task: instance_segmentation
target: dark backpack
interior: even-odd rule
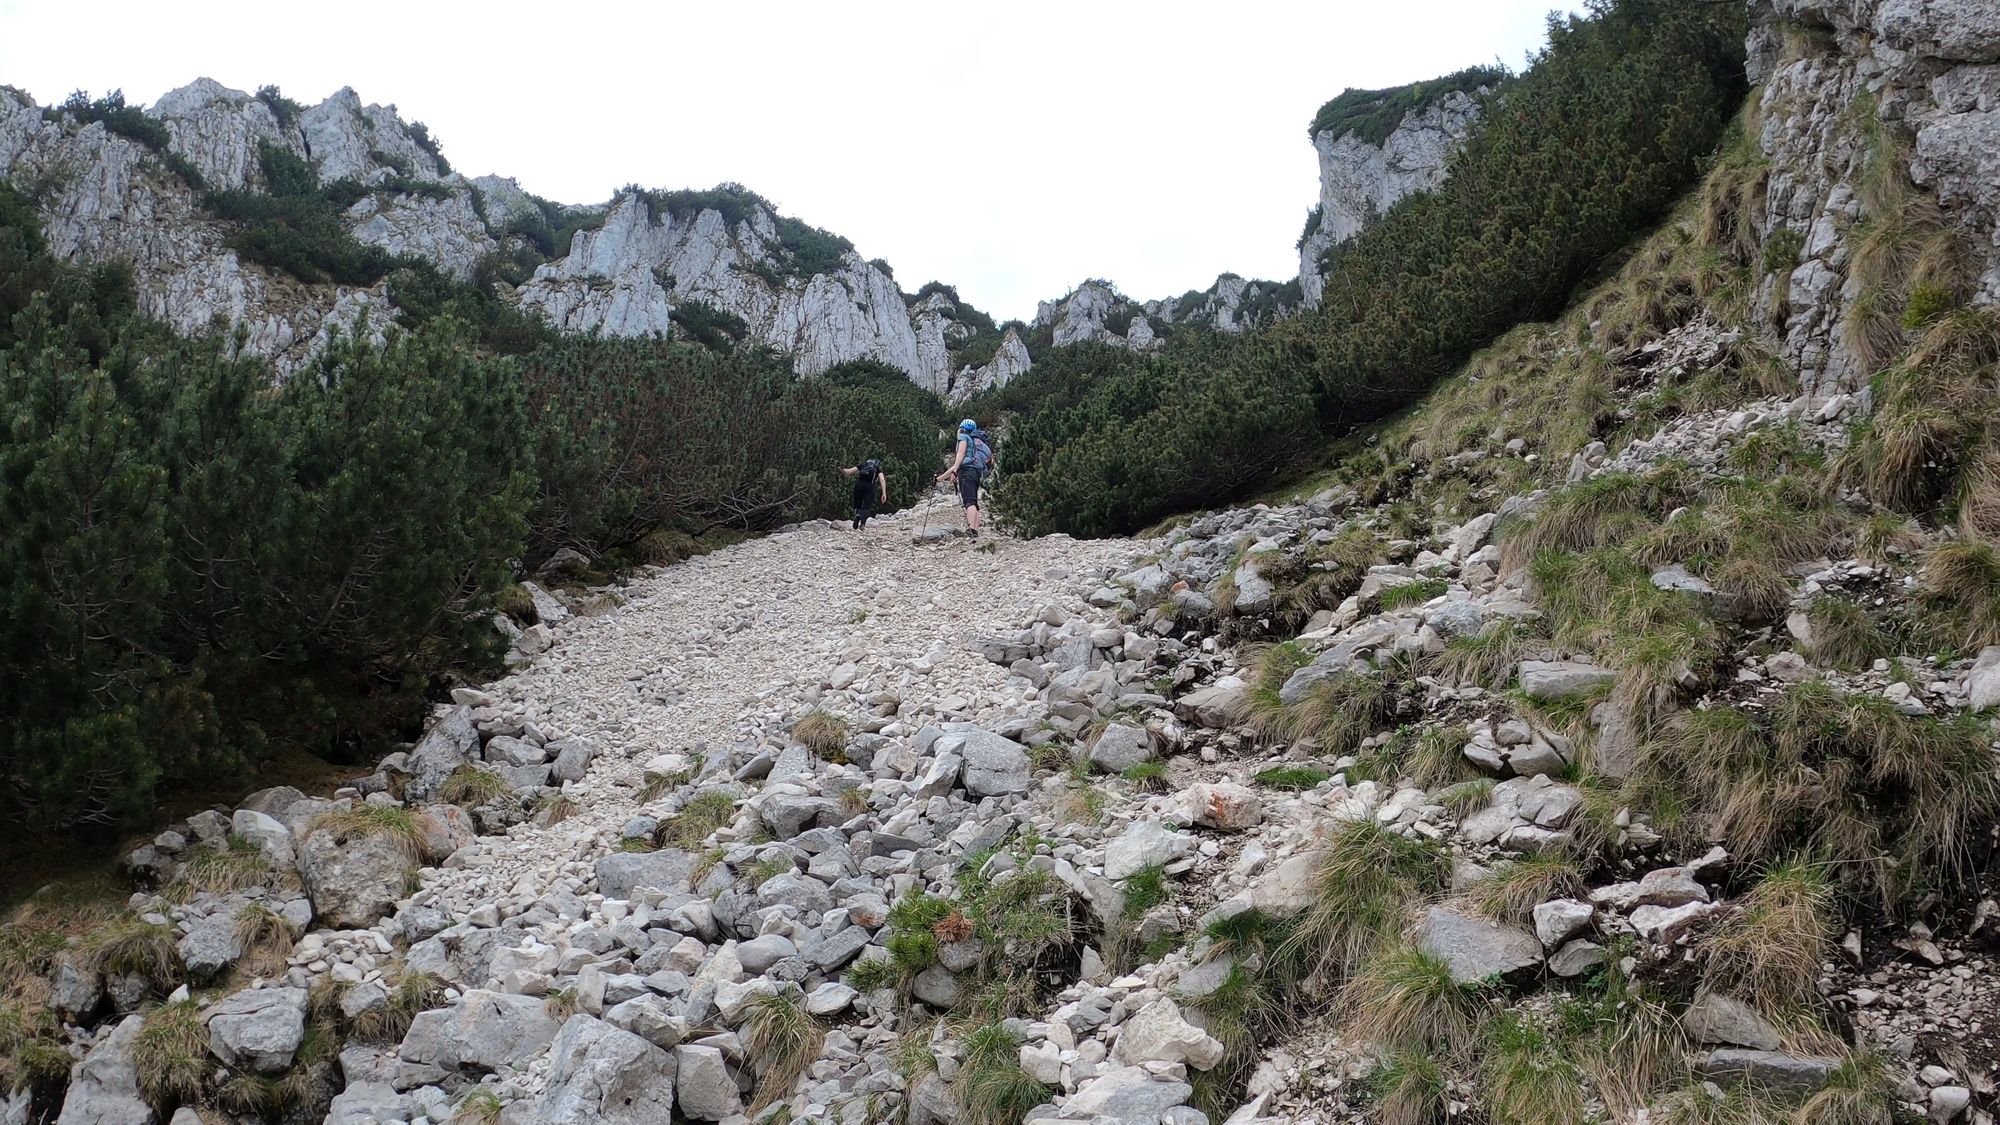
[[[880,461],[873,459],[862,461],[858,468],[858,485],[873,486],[881,470]]]
[[[964,464],[983,473],[990,467],[993,455],[984,430],[974,430],[971,435],[968,449]]]

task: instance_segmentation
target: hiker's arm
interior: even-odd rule
[[[849,467],[839,470],[843,476],[855,476],[858,472],[858,467]]]
[[[939,474],[937,479],[944,480],[948,478],[957,471],[961,464],[965,455],[968,443],[960,440],[955,447],[955,452],[952,462],[944,471]]]
[[[888,500],[887,473],[885,472],[878,475],[878,484],[880,492],[881,503],[886,504]]]

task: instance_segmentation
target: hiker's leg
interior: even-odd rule
[[[980,510],[977,504],[967,506],[965,512],[968,529],[975,534],[980,530]]]

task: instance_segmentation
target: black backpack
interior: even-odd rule
[[[862,461],[858,468],[858,475],[857,486],[873,488],[881,469],[880,461],[873,459]]]

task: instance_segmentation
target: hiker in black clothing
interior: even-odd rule
[[[965,419],[959,425],[953,462],[935,479],[941,484],[955,476],[965,514],[968,535],[975,538],[979,535],[980,517],[978,494],[983,480],[994,466],[995,457],[988,437],[972,419]]]
[[[856,466],[841,469],[843,475],[855,478],[852,495],[853,515],[852,529],[859,530],[865,528],[866,520],[874,514],[878,505],[886,505],[888,501],[886,477],[879,460],[869,458]]]

